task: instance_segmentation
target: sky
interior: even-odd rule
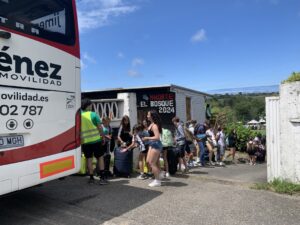
[[[285,79],[294,71],[300,71],[300,0],[295,0],[77,0],[77,6],[80,34],[82,74],[82,91],[104,89],[152,86],[171,84],[182,86],[200,91],[206,91],[218,89],[270,85],[278,84]]]

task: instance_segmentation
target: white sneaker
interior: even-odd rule
[[[220,166],[224,166],[224,163],[222,162],[219,163]]]
[[[161,181],[155,179],[155,180],[151,182],[148,186],[151,187],[160,187],[161,185]]]
[[[148,177],[144,174],[140,174],[137,178],[137,179],[142,180],[148,179],[146,178]]]
[[[159,178],[160,180],[165,178],[165,172],[163,171],[161,171],[159,175]]]
[[[169,172],[168,171],[165,175],[166,178],[169,178],[170,176]]]
[[[208,163],[212,166],[215,166],[215,163],[212,161],[211,161]]]

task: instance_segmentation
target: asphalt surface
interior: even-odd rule
[[[63,180],[59,180],[47,183],[40,187],[35,187],[8,195],[0,198],[0,225],[75,225],[79,224],[96,225],[100,224],[111,225],[117,224],[130,225],[153,224],[157,225],[176,224],[193,224],[197,225],[202,224],[222,225],[229,224],[275,224],[286,225],[299,224],[300,218],[300,197],[281,195],[270,192],[254,190],[249,188],[252,183],[266,181],[266,164],[254,166],[237,164],[228,166],[224,168],[195,168],[187,175],[178,175],[164,182],[162,187],[156,188],[148,188],[149,180],[125,179],[120,178],[111,180],[108,186],[100,186],[96,184],[88,185],[86,177],[71,176]]]

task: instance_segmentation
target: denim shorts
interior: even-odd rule
[[[153,141],[149,141],[149,143],[148,143],[150,147],[160,152],[162,152],[163,148],[163,146],[160,140],[157,140]]]

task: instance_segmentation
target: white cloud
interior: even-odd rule
[[[91,56],[87,53],[86,52],[82,54],[81,61],[81,69],[84,70],[89,66],[87,65],[91,63],[93,64],[97,64],[97,63],[96,59]]]
[[[139,66],[144,64],[144,60],[141,58],[134,58],[132,61],[132,66],[134,67]]]
[[[128,71],[128,76],[133,77],[140,77],[141,75],[138,71],[134,70],[132,70],[132,69]]]
[[[87,68],[87,67],[83,60],[82,59],[80,60],[81,64],[81,69],[84,70]]]
[[[78,19],[79,27],[80,31],[84,31],[89,29],[93,29],[105,26],[110,24],[113,19],[114,18],[131,13],[135,12],[138,8],[138,7],[132,4],[128,3],[123,0],[77,0],[78,15]]]
[[[118,52],[117,55],[118,58],[124,58],[125,57],[123,52]]]
[[[91,63],[96,64],[97,62],[94,58],[87,53],[86,52],[82,54],[84,55],[82,56],[83,60],[84,60]]]
[[[206,35],[206,31],[203,29],[201,29],[195,33],[191,38],[191,41],[195,43],[197,42],[201,42],[206,40],[207,39]]]

